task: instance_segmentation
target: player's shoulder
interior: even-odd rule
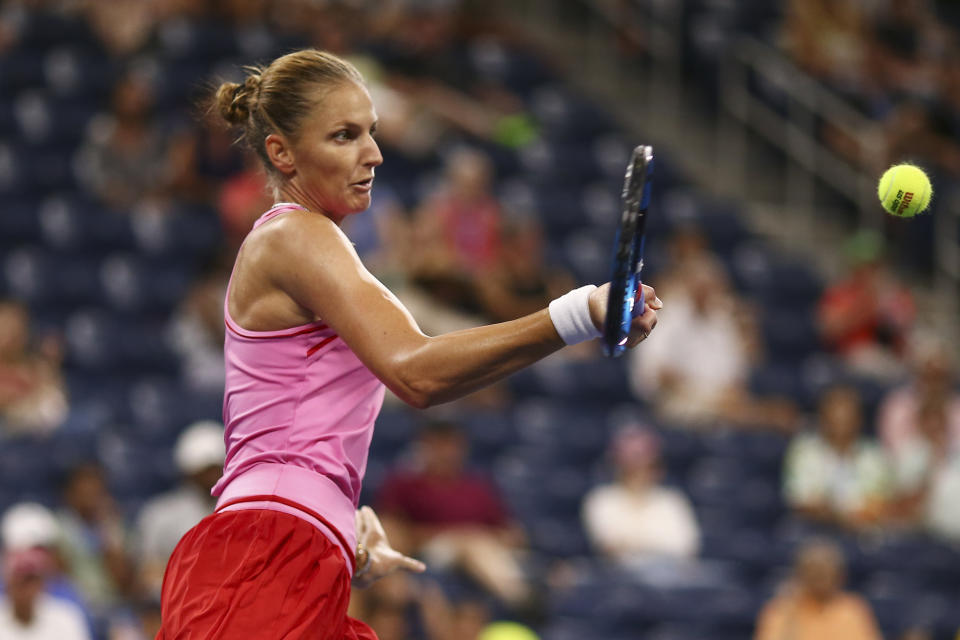
[[[335,233],[339,230],[335,223],[326,216],[322,214],[303,209],[294,209],[267,221],[251,232],[250,238],[272,239],[281,238],[299,238],[302,234],[329,233]]]
[[[304,253],[339,245],[349,244],[344,235],[333,221],[321,214],[303,210],[294,210],[267,222],[253,230],[244,241],[244,253],[259,261],[302,257]]]

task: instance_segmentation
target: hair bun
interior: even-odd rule
[[[222,83],[217,91],[215,102],[221,116],[232,125],[242,125],[246,123],[255,105],[262,78],[259,72],[255,72],[248,75],[243,84],[228,82]]]

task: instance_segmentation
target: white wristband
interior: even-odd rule
[[[568,346],[596,338],[601,335],[601,331],[595,327],[591,318],[589,304],[590,293],[598,287],[594,285],[588,285],[575,289],[552,301],[548,308],[551,319],[559,335]]]

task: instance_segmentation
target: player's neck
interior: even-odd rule
[[[334,222],[337,226],[341,226],[344,217],[338,217],[331,214],[326,211],[302,188],[295,181],[291,180],[281,187],[279,190],[280,201],[288,202],[298,204],[313,212],[319,213],[327,217]]]

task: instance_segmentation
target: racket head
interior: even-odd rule
[[[642,267],[646,214],[649,203],[654,162],[652,146],[641,145],[634,148],[626,170],[622,198],[622,215],[615,239],[612,270],[607,310],[602,337],[604,353],[609,357],[618,357],[624,352],[635,310],[641,314],[645,303],[641,286],[640,273]]]

